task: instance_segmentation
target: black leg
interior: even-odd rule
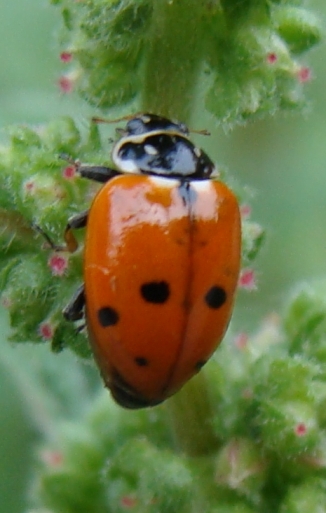
[[[71,321],[75,321],[84,318],[85,295],[84,288],[84,283],[78,289],[70,301],[64,309],[62,313],[66,320]]]
[[[52,250],[57,252],[59,251],[63,251],[67,249],[66,246],[63,246],[55,244],[49,235],[45,232],[43,230],[40,226],[33,222],[31,226],[32,226],[32,228],[42,235],[42,236],[45,240],[47,244]]]
[[[77,159],[76,161],[72,159],[68,156],[62,153],[59,157],[68,162],[75,167],[77,172],[80,176],[100,183],[104,183],[108,181],[112,178],[121,174],[121,172],[111,168],[105,166],[97,165],[93,165],[81,164]]]
[[[104,183],[116,176],[121,175],[120,171],[107,167],[103,166],[89,165],[80,164],[77,168],[77,172],[78,172],[80,176],[97,182]]]

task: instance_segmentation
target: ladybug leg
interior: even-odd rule
[[[41,234],[41,236],[45,239],[47,246],[51,248],[54,252],[62,251],[66,250],[66,247],[61,245],[55,244],[51,237],[43,230],[40,226],[33,222],[31,225],[34,230]]]
[[[80,333],[85,330],[86,326],[86,323],[84,323],[81,325],[77,328],[76,327],[76,332],[77,334]]]
[[[88,214],[88,210],[87,210],[73,216],[69,218],[64,232],[64,239],[66,243],[65,249],[72,253],[76,251],[78,247],[78,243],[72,231],[74,229],[82,228],[86,226]]]
[[[59,157],[68,162],[75,167],[76,171],[81,177],[89,179],[100,183],[104,183],[108,181],[112,178],[121,174],[121,172],[111,168],[105,166],[97,165],[92,165],[82,164],[77,160],[73,160],[68,156],[63,154]]]
[[[85,297],[84,284],[82,284],[78,289],[68,304],[67,304],[62,313],[66,320],[70,321],[74,321],[79,320],[84,318]]]
[[[120,172],[114,169],[108,167],[102,166],[90,165],[78,164],[77,171],[81,177],[83,177],[97,182],[104,183],[108,181],[112,178],[121,174]]]
[[[35,223],[32,224],[32,227],[41,234],[46,241],[47,245],[55,252],[64,251],[68,251],[72,253],[76,251],[78,247],[78,243],[72,231],[74,229],[85,227],[87,223],[88,210],[86,210],[73,216],[69,218],[64,232],[64,239],[67,245],[61,245],[55,244],[48,234],[38,225]]]

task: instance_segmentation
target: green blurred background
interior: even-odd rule
[[[301,60],[313,68],[313,81],[305,86],[309,105],[303,115],[279,115],[273,119],[257,122],[244,128],[238,128],[228,135],[213,129],[213,137],[200,140],[201,144],[223,164],[227,166],[240,183],[245,184],[253,191],[253,216],[267,229],[267,242],[257,263],[259,287],[258,291],[250,294],[240,293],[235,318],[236,330],[255,329],[262,317],[273,311],[279,311],[296,283],[326,277],[326,138],[326,46],[321,46]],[[62,69],[56,36],[60,26],[59,12],[44,0],[0,0],[1,29],[0,34],[0,141],[6,141],[3,127],[15,123],[42,123],[62,114],[69,114],[79,119],[90,116],[92,111],[76,97],[62,95],[56,84]],[[0,513],[22,513],[25,509],[25,491],[28,486],[33,455],[33,442],[40,437],[29,416],[31,406],[22,392],[28,382],[28,375],[46,358],[56,359],[57,365],[76,365],[72,355],[49,356],[46,348],[12,347],[6,342],[8,323],[5,311],[0,313]],[[310,4],[326,21],[326,5],[324,0],[311,0]],[[210,127],[208,118],[199,114],[195,118],[196,128]]]

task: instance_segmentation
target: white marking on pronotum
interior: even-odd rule
[[[122,161],[118,156],[116,159],[116,162],[119,168],[125,173],[130,173],[139,174],[140,172],[140,168],[136,165],[135,161],[131,159],[125,160],[123,159]]]
[[[149,155],[157,155],[159,153],[157,149],[153,146],[149,144],[145,144],[144,148],[145,152]]]

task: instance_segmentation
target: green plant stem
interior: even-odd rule
[[[197,456],[208,455],[216,451],[220,443],[213,429],[212,420],[214,410],[216,415],[216,405],[212,405],[210,400],[207,380],[204,370],[196,376],[178,393],[172,397],[166,402],[165,407],[169,417],[175,443],[178,450],[185,453],[190,456]]]
[[[203,7],[198,0],[156,0],[155,8],[152,38],[145,67],[142,106],[144,110],[179,119],[188,123],[194,100],[196,83],[200,75],[199,71],[202,60],[202,38],[200,32],[202,26],[200,19]]]

